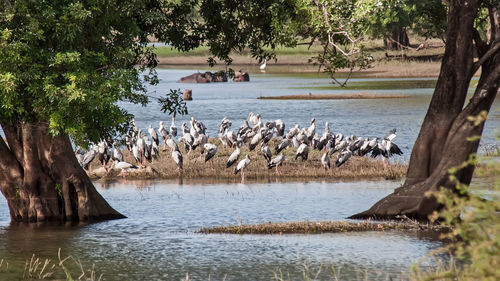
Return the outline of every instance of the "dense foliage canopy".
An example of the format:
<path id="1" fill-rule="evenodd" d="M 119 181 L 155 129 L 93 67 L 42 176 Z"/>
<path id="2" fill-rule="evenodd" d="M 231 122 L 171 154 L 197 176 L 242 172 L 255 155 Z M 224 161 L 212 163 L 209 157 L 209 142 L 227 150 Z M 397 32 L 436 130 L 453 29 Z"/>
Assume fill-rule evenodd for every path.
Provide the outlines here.
<path id="1" fill-rule="evenodd" d="M 245 1 L 244 6 L 240 1 L 202 0 L 179 1 L 157 0 L 105 1 L 100 0 L 82 1 L 58 1 L 2 0 L 0 10 L 0 122 L 35 122 L 48 123 L 52 134 L 68 133 L 76 143 L 82 143 L 113 135 L 118 131 L 123 131 L 131 115 L 117 105 L 118 100 L 147 105 L 146 85 L 159 82 L 155 72 L 156 58 L 149 40 L 155 38 L 185 52 L 205 43 L 214 55 L 208 62 L 215 63 L 214 57 L 230 63 L 229 53 L 248 47 L 257 58 L 272 57 L 262 49 L 273 48 L 279 43 L 293 42 L 292 35 L 285 26 L 293 27 L 289 19 L 294 15 L 295 4 L 288 0 L 264 1 Z"/>

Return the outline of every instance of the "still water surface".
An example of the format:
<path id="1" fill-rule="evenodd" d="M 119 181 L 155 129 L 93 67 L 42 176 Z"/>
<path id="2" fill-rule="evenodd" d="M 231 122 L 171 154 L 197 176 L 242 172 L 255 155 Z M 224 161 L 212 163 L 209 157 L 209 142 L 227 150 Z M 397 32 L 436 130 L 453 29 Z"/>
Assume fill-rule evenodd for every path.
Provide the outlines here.
<path id="1" fill-rule="evenodd" d="M 183 121 L 188 123 L 191 116 L 205 123 L 210 137 L 216 137 L 219 123 L 222 118 L 226 117 L 233 121 L 232 130 L 236 131 L 243 123 L 249 112 L 260 113 L 264 122 L 279 119 L 284 121 L 288 129 L 299 123 L 300 127 L 309 126 L 312 117 L 316 117 L 316 131 L 320 136 L 324 129 L 324 123 L 328 121 L 333 132 L 366 137 L 384 137 L 389 130 L 397 128 L 398 136 L 395 140 L 405 154 L 400 159 L 404 161 L 408 159 L 413 144 L 417 136 L 434 90 L 436 78 L 359 78 L 351 79 L 347 88 L 333 86 L 330 79 L 316 74 L 251 73 L 250 82 L 240 83 L 229 82 L 225 83 L 195 84 L 177 83 L 178 78 L 206 69 L 159 69 L 158 74 L 161 81 L 157 86 L 151 87 L 149 95 L 153 97 L 164 96 L 172 89 L 193 89 L 193 100 L 187 102 L 189 115 L 177 117 L 177 125 L 179 129 Z M 360 93 L 406 95 L 409 98 L 352 100 L 258 100 L 258 96 L 275 96 L 297 94 L 345 94 Z M 135 105 L 121 104 L 130 112 L 135 114 L 138 126 L 145 129 L 151 124 L 157 128 L 159 121 L 164 120 L 169 127 L 170 117 L 160 111 L 158 103 L 152 98 L 147 108 Z M 485 142 L 490 144 L 494 142 L 494 129 L 500 128 L 500 102 L 497 101 L 493 106 L 483 134 Z"/>
<path id="2" fill-rule="evenodd" d="M 88 269 L 94 262 L 99 273 L 103 273 L 106 280 L 181 280 L 187 271 L 194 280 L 229 280 L 271 280 L 275 271 L 292 275 L 292 280 L 303 280 L 302 269 L 308 265 L 315 274 L 318 267 L 333 265 L 341 269 L 341 276 L 353 280 L 363 279 L 366 273 L 373 279 L 387 280 L 388 275 L 396 279 L 400 278 L 410 265 L 441 244 L 433 239 L 397 232 L 381 233 L 377 232 L 299 235 L 209 235 L 196 233 L 199 228 L 242 223 L 258 223 L 306 220 L 340 220 L 371 205 L 378 199 L 392 191 L 400 183 L 391 181 L 371 182 L 319 182 L 285 183 L 223 184 L 181 183 L 160 181 L 132 182 L 105 184 L 95 183 L 99 190 L 110 204 L 129 218 L 79 227 L 34 229 L 9 225 L 8 211 L 4 199 L 0 198 L 0 256 L 10 263 L 10 272 L 0 274 L 10 278 L 22 275 L 24 263 L 33 253 L 41 257 L 56 257 L 58 248 L 63 248 L 63 254 L 72 255 L 81 259 Z M 320 276 L 322 280 L 331 280 L 332 276 L 325 267 Z"/>
<path id="3" fill-rule="evenodd" d="M 96 182 L 99 190 L 110 204 L 129 218 L 78 227 L 45 227 L 37 229 L 11 225 L 5 198 L 0 197 L 0 258 L 9 262 L 9 271 L 0 271 L 0 280 L 17 280 L 21 277 L 25 261 L 33 255 L 56 258 L 58 248 L 62 248 L 64 254 L 80 258 L 87 269 L 95 262 L 97 271 L 104 274 L 105 280 L 181 280 L 187 271 L 196 280 L 270 280 L 275 272 L 289 273 L 292 280 L 303 280 L 303 266 L 310 266 L 314 273 L 320 265 L 327 266 L 332 264 L 339 268 L 344 279 L 364 279 L 366 273 L 373 279 L 387 280 L 388 274 L 396 280 L 416 261 L 442 244 L 432 239 L 397 232 L 383 233 L 376 232 L 305 235 L 206 235 L 195 232 L 203 227 L 243 223 L 258 223 L 301 220 L 339 220 L 368 207 L 398 186 L 399 182 L 356 182 L 256 183 L 248 184 L 188 182 L 127 182 L 104 185 Z M 233 130 L 237 130 L 250 111 L 261 113 L 264 121 L 282 119 L 290 129 L 295 123 L 306 127 L 314 116 L 318 122 L 317 131 L 322 133 L 325 120 L 329 122 L 333 131 L 369 137 L 383 136 L 392 128 L 399 129 L 396 141 L 405 154 L 398 160 L 407 161 L 433 92 L 435 78 L 413 79 L 352 79 L 350 87 L 346 89 L 330 86 L 329 79 L 316 75 L 258 73 L 252 74 L 250 83 L 198 84 L 176 84 L 178 78 L 194 73 L 193 69 L 159 69 L 160 84 L 150 88 L 150 97 L 164 96 L 171 89 L 193 88 L 194 101 L 188 102 L 189 115 L 178 118 L 177 127 L 191 116 L 206 123 L 210 136 L 215 136 L 220 119 L 227 117 L 233 120 Z M 409 95 L 404 99 L 356 100 L 313 100 L 309 101 L 257 100 L 259 96 L 309 93 L 315 94 L 356 93 L 360 92 Z M 126 109 L 135 114 L 139 127 L 146 128 L 150 123 L 157 127 L 160 120 L 170 121 L 169 116 L 160 112 L 159 106 L 154 101 L 147 108 L 123 103 Z M 494 128 L 500 127 L 499 101 L 494 104 L 485 129 L 485 142 L 493 143 Z M 324 267 L 319 279 L 330 281 L 332 276 Z"/>

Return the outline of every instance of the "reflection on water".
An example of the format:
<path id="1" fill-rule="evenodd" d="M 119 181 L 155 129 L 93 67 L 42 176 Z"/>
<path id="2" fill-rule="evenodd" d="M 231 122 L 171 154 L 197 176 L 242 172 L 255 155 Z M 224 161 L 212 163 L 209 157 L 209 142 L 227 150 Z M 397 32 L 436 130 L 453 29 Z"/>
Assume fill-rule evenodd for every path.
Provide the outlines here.
<path id="1" fill-rule="evenodd" d="M 141 181 L 108 183 L 105 189 L 97 182 L 99 190 L 110 204 L 129 218 L 78 227 L 45 227 L 36 229 L 10 225 L 5 200 L 0 198 L 0 256 L 9 262 L 11 270 L 8 276 L 19 276 L 25 261 L 34 253 L 41 257 L 55 257 L 58 249 L 62 247 L 63 253 L 80 258 L 88 268 L 94 262 L 99 272 L 104 273 L 106 280 L 181 280 L 187 271 L 196 280 L 222 280 L 226 275 L 226 280 L 270 280 L 274 272 L 280 270 L 291 275 L 293 280 L 302 279 L 302 270 L 306 264 L 314 269 L 320 266 L 334 264 L 346 278 L 363 277 L 366 269 L 371 277 L 387 280 L 387 274 L 397 279 L 413 263 L 441 244 L 430 238 L 422 238 L 398 232 L 381 233 L 377 232 L 306 235 L 209 235 L 195 233 L 202 227 L 244 223 L 264 223 L 269 221 L 324 220 L 340 220 L 371 205 L 378 199 L 391 192 L 400 183 L 391 181 L 336 183 L 320 182 L 292 183 L 215 184 L 188 182 Z M 320 279 L 331 279 L 331 274 L 324 270 Z"/>

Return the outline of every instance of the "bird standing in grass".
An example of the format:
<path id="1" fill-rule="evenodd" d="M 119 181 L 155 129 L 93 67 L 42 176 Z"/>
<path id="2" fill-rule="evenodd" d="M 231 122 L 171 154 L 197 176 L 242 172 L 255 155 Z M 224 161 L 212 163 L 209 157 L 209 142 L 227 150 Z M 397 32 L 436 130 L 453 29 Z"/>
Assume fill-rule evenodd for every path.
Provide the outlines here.
<path id="1" fill-rule="evenodd" d="M 267 145 L 263 143 L 262 142 L 261 150 L 262 154 L 264 157 L 267 163 L 269 163 L 271 160 L 272 155 L 271 151 Z"/>
<path id="2" fill-rule="evenodd" d="M 186 122 L 184 122 L 181 127 L 182 127 L 182 132 L 184 136 L 184 134 L 188 134 L 190 133 L 190 129 L 187 127 Z"/>
<path id="3" fill-rule="evenodd" d="M 167 139 L 169 136 L 169 134 L 164 125 L 164 123 L 165 122 L 161 121 L 159 123 L 159 128 L 158 130 L 163 140 L 164 149 L 166 149 L 166 143 Z"/>
<path id="4" fill-rule="evenodd" d="M 106 142 L 104 140 L 98 143 L 98 158 L 104 168 L 107 170 L 106 166 L 108 163 L 110 159 L 108 152 L 108 146 Z"/>
<path id="5" fill-rule="evenodd" d="M 349 147 L 347 147 L 346 150 L 342 151 L 336 161 L 335 165 L 338 167 L 342 166 L 352 155 L 352 151 L 349 150 Z"/>
<path id="6" fill-rule="evenodd" d="M 291 141 L 289 139 L 285 138 L 275 147 L 275 153 L 276 155 L 280 153 L 283 150 L 288 147 L 292 145 Z"/>
<path id="7" fill-rule="evenodd" d="M 296 161 L 298 157 L 301 157 L 302 159 L 302 161 L 304 161 L 308 159 L 309 147 L 307 144 L 303 143 L 302 143 L 297 150 L 295 158 Z"/>
<path id="8" fill-rule="evenodd" d="M 247 154 L 245 158 L 240 161 L 234 171 L 235 176 L 237 173 L 241 171 L 242 183 L 244 182 L 244 170 L 250 165 L 251 161 L 251 160 L 248 154 Z"/>
<path id="9" fill-rule="evenodd" d="M 206 150 L 205 161 L 206 162 L 210 160 L 210 159 L 214 157 L 217 151 L 217 146 L 213 144 L 209 143 L 207 143 L 203 145 L 205 150 Z"/>
<path id="10" fill-rule="evenodd" d="M 171 155 L 172 158 L 178 167 L 178 169 L 179 171 L 183 169 L 183 157 L 181 153 L 180 152 L 176 150 L 172 150 Z"/>
<path id="11" fill-rule="evenodd" d="M 188 133 L 185 133 L 179 140 L 179 142 L 184 142 L 184 146 L 186 151 L 188 151 L 188 155 L 193 149 L 194 138 Z"/>
<path id="12" fill-rule="evenodd" d="M 262 139 L 262 135 L 260 131 L 255 135 L 254 135 L 250 142 L 249 146 L 249 150 L 251 151 L 255 149 L 255 148 Z"/>
<path id="13" fill-rule="evenodd" d="M 305 133 L 309 141 L 310 144 L 313 138 L 315 134 L 315 129 L 316 127 L 315 122 L 315 118 L 312 118 L 310 125 L 307 129 Z"/>
<path id="14" fill-rule="evenodd" d="M 330 162 L 329 151 L 325 152 L 321 158 L 321 163 L 325 170 L 326 172 L 329 168 L 330 170 Z"/>
<path id="15" fill-rule="evenodd" d="M 371 152 L 374 148 L 378 146 L 378 138 L 373 138 L 373 139 L 365 141 L 363 145 L 358 151 L 359 156 L 363 156 Z"/>
<path id="16" fill-rule="evenodd" d="M 228 168 L 230 167 L 239 159 L 240 155 L 241 152 L 239 147 L 236 147 L 236 148 L 233 152 L 229 157 L 226 163 L 226 168 Z"/>
<path id="17" fill-rule="evenodd" d="M 156 131 L 157 130 L 153 128 L 151 124 L 150 124 L 148 128 L 148 131 L 154 143 L 158 146 L 159 144 L 159 140 L 158 135 Z"/>
<path id="18" fill-rule="evenodd" d="M 90 164 L 94 159 L 98 153 L 98 146 L 92 145 L 94 146 L 91 146 L 88 152 L 84 154 L 83 158 L 81 161 L 81 166 L 86 170 L 88 170 Z"/>
<path id="19" fill-rule="evenodd" d="M 124 157 L 116 142 L 114 142 L 113 145 L 113 153 L 112 160 L 122 162 L 124 161 Z"/>
<path id="20" fill-rule="evenodd" d="M 286 159 L 286 158 L 281 152 L 281 154 L 274 158 L 270 161 L 268 163 L 268 169 L 272 169 L 274 166 L 276 170 L 276 174 L 280 174 L 279 173 L 278 167 L 282 165 L 282 164 Z"/>
<path id="21" fill-rule="evenodd" d="M 172 122 L 170 128 L 170 132 L 171 134 L 174 138 L 177 137 L 177 128 L 175 124 L 175 116 L 172 117 Z"/>
<path id="22" fill-rule="evenodd" d="M 176 143 L 174 138 L 173 138 L 169 135 L 168 135 L 165 141 L 166 145 L 172 150 L 179 151 L 179 149 L 177 143 Z"/>
<path id="23" fill-rule="evenodd" d="M 279 119 L 275 121 L 276 125 L 276 132 L 277 136 L 283 137 L 284 136 L 285 128 L 285 123 L 280 119 Z"/>

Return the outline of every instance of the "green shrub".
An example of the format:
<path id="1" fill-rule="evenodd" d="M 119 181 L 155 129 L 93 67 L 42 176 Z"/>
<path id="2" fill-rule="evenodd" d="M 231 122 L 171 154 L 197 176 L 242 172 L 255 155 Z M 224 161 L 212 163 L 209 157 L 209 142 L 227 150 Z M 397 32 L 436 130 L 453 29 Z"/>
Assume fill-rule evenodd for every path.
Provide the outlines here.
<path id="1" fill-rule="evenodd" d="M 498 154 L 491 155 L 486 159 L 481 160 L 481 164 L 477 166 L 479 177 L 483 172 L 493 179 L 491 186 L 479 188 L 462 184 L 453 175 L 455 168 L 451 170 L 451 179 L 455 181 L 458 192 L 443 188 L 439 191 L 432 193 L 444 207 L 441 211 L 435 213 L 429 218 L 434 222 L 438 221 L 451 227 L 451 231 L 442 236 L 451 242 L 437 252 L 448 252 L 453 257 L 448 265 L 439 265 L 433 271 L 420 272 L 418 264 L 414 269 L 414 279 L 419 280 L 500 280 L 500 164 Z M 479 158 L 473 154 L 463 166 L 470 165 L 475 165 L 479 164 Z"/>

